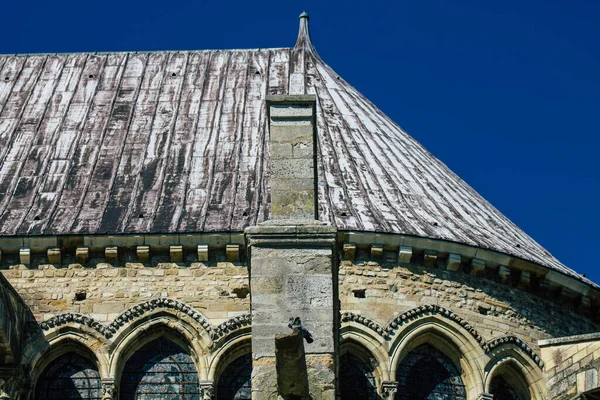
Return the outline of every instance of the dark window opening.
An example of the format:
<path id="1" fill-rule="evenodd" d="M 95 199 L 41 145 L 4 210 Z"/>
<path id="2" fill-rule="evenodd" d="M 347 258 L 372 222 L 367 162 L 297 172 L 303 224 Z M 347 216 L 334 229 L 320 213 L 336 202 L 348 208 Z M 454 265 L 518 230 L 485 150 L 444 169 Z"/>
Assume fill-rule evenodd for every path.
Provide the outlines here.
<path id="1" fill-rule="evenodd" d="M 426 344 L 418 347 L 409 353 L 398 368 L 396 378 L 398 382 L 398 389 L 395 400 L 466 400 L 466 390 L 458 370 L 448 357 L 431 345 Z"/>
<path id="2" fill-rule="evenodd" d="M 38 380 L 36 387 L 36 393 L 35 398 L 39 400 L 57 400 L 68 399 L 101 400 L 101 381 L 99 373 L 96 366 L 91 361 L 84 357 L 75 353 L 68 353 L 58 358 L 49 365 L 44 371 Z"/>
<path id="3" fill-rule="evenodd" d="M 340 376 L 341 400 L 378 400 L 379 398 L 377 391 L 375 378 L 372 370 L 367 363 L 358 357 L 348 353 L 340 357 Z"/>
<path id="4" fill-rule="evenodd" d="M 170 399 L 200 400 L 199 383 L 198 374 L 193 361 L 189 354 L 176 344 L 164 338 L 160 338 L 147 344 L 140 349 L 127 361 L 121 378 L 119 399 L 124 400 L 147 400 Z"/>
<path id="5" fill-rule="evenodd" d="M 249 400 L 252 398 L 251 394 L 251 382 L 252 362 L 251 355 L 247 354 L 231 362 L 225 369 L 219 378 L 216 396 L 217 400 Z"/>
<path id="6" fill-rule="evenodd" d="M 521 400 L 517 393 L 515 389 L 509 385 L 507 381 L 501 376 L 497 376 L 492 379 L 490 386 L 490 394 L 494 395 L 494 400 Z"/>

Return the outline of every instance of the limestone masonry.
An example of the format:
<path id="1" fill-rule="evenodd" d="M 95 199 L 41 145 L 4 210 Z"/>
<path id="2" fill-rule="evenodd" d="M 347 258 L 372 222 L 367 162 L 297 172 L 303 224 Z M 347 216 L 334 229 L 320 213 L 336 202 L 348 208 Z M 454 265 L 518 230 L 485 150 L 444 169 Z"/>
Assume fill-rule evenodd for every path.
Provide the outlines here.
<path id="1" fill-rule="evenodd" d="M 225 400 L 331 400 L 338 399 L 547 400 L 600 399 L 600 286 L 564 265 L 511 222 L 324 63 L 311 43 L 307 15 L 302 13 L 295 47 L 271 49 L 28 55 L 0 55 L 0 399 L 37 400 L 74 398 L 90 400 L 212 399 Z"/>

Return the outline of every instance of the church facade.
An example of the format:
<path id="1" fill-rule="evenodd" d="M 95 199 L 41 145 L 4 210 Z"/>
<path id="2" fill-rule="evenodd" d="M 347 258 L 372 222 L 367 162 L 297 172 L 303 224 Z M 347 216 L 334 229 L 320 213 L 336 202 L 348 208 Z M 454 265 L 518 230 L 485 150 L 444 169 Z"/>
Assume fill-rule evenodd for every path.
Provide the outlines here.
<path id="1" fill-rule="evenodd" d="M 170 52 L 0 56 L 0 399 L 300 399 L 353 399 L 562 400 L 599 398 L 600 344 L 600 287 L 561 263 L 492 206 L 324 63 L 310 41 L 307 14 L 302 14 L 297 44 L 291 48 Z"/>

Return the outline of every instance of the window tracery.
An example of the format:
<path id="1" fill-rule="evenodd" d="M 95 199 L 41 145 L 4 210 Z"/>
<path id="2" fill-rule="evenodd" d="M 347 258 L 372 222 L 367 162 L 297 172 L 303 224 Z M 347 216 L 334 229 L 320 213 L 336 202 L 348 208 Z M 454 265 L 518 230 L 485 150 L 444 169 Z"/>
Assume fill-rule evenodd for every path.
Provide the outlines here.
<path id="1" fill-rule="evenodd" d="M 376 382 L 372 370 L 369 365 L 360 358 L 347 352 L 346 354 L 340 357 L 340 388 L 342 400 L 379 400 L 376 387 Z"/>
<path id="2" fill-rule="evenodd" d="M 466 400 L 466 390 L 461 378 L 460 373 L 448 357 L 434 347 L 427 343 L 416 348 L 408 354 L 398 367 L 396 377 L 398 384 L 398 390 L 395 397 L 396 400 Z"/>
<path id="3" fill-rule="evenodd" d="M 193 361 L 189 354 L 176 344 L 164 338 L 160 338 L 147 344 L 138 350 L 127 362 L 123 371 L 120 383 L 120 400 L 148 400 L 171 399 L 200 400 L 200 392 L 198 374 Z"/>
<path id="4" fill-rule="evenodd" d="M 92 361 L 78 354 L 71 352 L 59 357 L 50 364 L 43 372 L 37 382 L 35 398 L 39 400 L 79 399 L 86 400 L 101 400 L 101 379 L 97 368 Z"/>
<path id="5" fill-rule="evenodd" d="M 251 382 L 252 362 L 251 355 L 247 354 L 236 359 L 229 364 L 222 373 L 219 378 L 217 390 L 217 400 L 242 400 L 251 399 Z"/>

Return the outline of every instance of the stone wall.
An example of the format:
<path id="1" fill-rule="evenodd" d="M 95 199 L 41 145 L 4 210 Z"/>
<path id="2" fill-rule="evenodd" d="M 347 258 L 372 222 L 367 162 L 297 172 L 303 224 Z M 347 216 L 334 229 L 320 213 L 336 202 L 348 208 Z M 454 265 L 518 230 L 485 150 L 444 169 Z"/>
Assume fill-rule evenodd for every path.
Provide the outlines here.
<path id="1" fill-rule="evenodd" d="M 8 270 L 1 270 L 3 274 L 30 307 L 36 318 L 40 322 L 58 314 L 66 312 L 74 312 L 89 315 L 100 322 L 112 321 L 123 311 L 131 306 L 156 297 L 167 297 L 179 300 L 201 312 L 212 324 L 216 325 L 232 317 L 250 312 L 249 299 L 248 268 L 240 263 L 216 262 L 177 263 L 161 262 L 152 267 L 139 263 L 126 263 L 117 267 L 101 262 L 96 264 L 90 263 L 85 268 L 79 264 L 72 264 L 62 267 L 55 267 L 51 265 L 41 265 L 35 269 L 30 269 L 21 264 L 10 266 Z"/>
<path id="2" fill-rule="evenodd" d="M 350 312 L 364 316 L 384 326 L 400 313 L 424 304 L 435 304 L 454 311 L 473 326 L 484 339 L 489 340 L 509 333 L 520 336 L 535 348 L 538 340 L 557 337 L 598 331 L 598 326 L 586 318 L 564 307 L 507 284 L 502 284 L 483 278 L 471 276 L 459 271 L 450 271 L 437 268 L 426 268 L 422 266 L 368 261 L 357 263 L 342 261 L 339 273 L 341 308 L 343 312 Z"/>
<path id="3" fill-rule="evenodd" d="M 600 370 L 600 332 L 595 334 L 583 335 L 540 341 L 541 352 L 545 365 L 545 375 L 548 398 L 558 400 L 578 398 L 576 396 L 598 389 L 600 384 L 598 377 Z"/>

